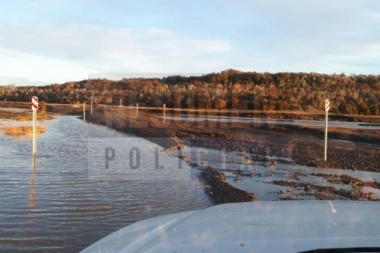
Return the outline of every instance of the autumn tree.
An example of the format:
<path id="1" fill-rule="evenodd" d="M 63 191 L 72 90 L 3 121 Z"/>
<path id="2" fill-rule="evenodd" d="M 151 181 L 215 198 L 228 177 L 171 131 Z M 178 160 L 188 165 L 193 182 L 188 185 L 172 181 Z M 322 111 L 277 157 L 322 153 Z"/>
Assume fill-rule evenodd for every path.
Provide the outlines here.
<path id="1" fill-rule="evenodd" d="M 227 104 L 226 101 L 220 98 L 216 98 L 214 101 L 214 108 L 217 109 L 225 109 Z"/>

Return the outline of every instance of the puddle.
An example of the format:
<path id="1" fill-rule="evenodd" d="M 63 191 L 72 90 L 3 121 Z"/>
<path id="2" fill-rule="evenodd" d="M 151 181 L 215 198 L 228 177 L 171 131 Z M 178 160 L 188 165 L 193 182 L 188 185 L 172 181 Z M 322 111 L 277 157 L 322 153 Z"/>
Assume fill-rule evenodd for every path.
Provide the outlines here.
<path id="1" fill-rule="evenodd" d="M 331 196 L 338 199 L 345 199 L 345 193 L 353 191 L 361 191 L 365 193 L 373 193 L 374 198 L 380 198 L 380 190 L 369 186 L 362 187 L 343 182 L 340 176 L 345 175 L 352 177 L 352 180 L 358 179 L 364 182 L 368 182 L 373 181 L 380 182 L 380 173 L 363 171 L 355 171 L 339 169 L 324 169 L 294 164 L 294 162 L 290 157 L 261 156 L 240 152 L 229 152 L 212 149 L 193 147 L 186 147 L 180 151 L 169 151 L 174 155 L 180 155 L 188 158 L 192 163 L 196 163 L 205 166 L 209 166 L 220 170 L 226 175 L 228 184 L 254 194 L 260 200 L 299 199 L 317 199 L 315 194 L 324 193 L 324 190 L 331 190 L 333 194 L 344 194 L 342 195 Z"/>

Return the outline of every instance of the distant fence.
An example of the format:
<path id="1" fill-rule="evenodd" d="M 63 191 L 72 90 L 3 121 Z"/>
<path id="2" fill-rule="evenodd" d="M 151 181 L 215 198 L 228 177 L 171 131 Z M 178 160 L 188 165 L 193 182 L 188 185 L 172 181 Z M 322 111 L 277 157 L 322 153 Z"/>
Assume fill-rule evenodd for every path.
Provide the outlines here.
<path id="1" fill-rule="evenodd" d="M 186 108 L 171 108 L 165 107 L 167 108 L 161 107 L 143 107 L 139 105 L 137 110 L 157 111 L 161 111 L 166 110 L 164 111 L 183 112 L 206 113 L 210 113 L 233 114 L 251 114 L 253 113 L 258 114 L 262 113 L 269 114 L 299 114 L 320 115 L 324 115 L 324 111 L 319 112 L 317 113 L 313 112 L 293 111 L 269 111 L 249 109 L 208 109 Z M 121 108 L 119 107 L 121 106 L 111 105 L 97 105 L 101 107 Z M 136 109 L 136 106 L 122 106 L 125 108 L 132 109 Z"/>

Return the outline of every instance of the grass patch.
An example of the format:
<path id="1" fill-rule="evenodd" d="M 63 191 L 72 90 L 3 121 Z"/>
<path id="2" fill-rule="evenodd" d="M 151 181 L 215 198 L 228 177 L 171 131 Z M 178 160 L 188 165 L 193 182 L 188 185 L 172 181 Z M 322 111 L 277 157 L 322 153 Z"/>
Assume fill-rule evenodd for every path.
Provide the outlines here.
<path id="1" fill-rule="evenodd" d="M 13 116 L 15 117 L 11 118 L 17 121 L 32 121 L 33 115 L 31 114 L 20 113 Z M 38 114 L 37 115 L 37 120 L 41 121 L 46 120 L 50 120 L 54 118 L 50 115 L 46 113 L 40 113 Z"/>
<path id="2" fill-rule="evenodd" d="M 28 114 L 19 113 L 12 116 L 14 117 L 11 119 L 18 121 L 32 121 L 32 115 Z"/>
<path id="3" fill-rule="evenodd" d="M 0 110 L 0 118 L 9 119 L 19 121 L 32 121 L 32 117 L 33 117 L 31 113 L 21 112 L 15 112 L 3 110 Z M 37 120 L 41 121 L 46 120 L 52 120 L 53 118 L 51 115 L 45 112 L 39 112 L 37 115 Z"/>
<path id="4" fill-rule="evenodd" d="M 18 137 L 26 136 L 27 137 L 32 137 L 33 133 L 33 128 L 28 126 L 14 126 L 12 127 L 1 127 L 0 129 L 7 135 Z M 37 134 L 41 134 L 45 132 L 46 131 L 46 127 L 44 126 L 37 126 Z"/>
<path id="5" fill-rule="evenodd" d="M 9 111 L 1 110 L 0 111 L 0 118 L 9 119 L 13 116 L 13 113 Z"/>

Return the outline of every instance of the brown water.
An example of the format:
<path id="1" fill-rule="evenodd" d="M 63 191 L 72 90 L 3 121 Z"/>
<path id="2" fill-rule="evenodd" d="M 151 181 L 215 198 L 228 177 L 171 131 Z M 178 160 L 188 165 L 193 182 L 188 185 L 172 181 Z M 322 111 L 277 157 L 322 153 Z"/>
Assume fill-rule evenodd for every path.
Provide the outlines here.
<path id="1" fill-rule="evenodd" d="M 86 124 L 74 117 L 58 117 L 54 120 L 46 122 L 47 132 L 38 138 L 38 155 L 33 165 L 31 139 L 17 139 L 0 134 L 0 252 L 77 252 L 99 239 L 120 228 L 142 219 L 175 212 L 199 209 L 213 205 L 204 192 L 204 187 L 195 177 L 196 170 L 181 162 L 181 170 L 175 170 L 179 163 L 178 158 L 166 155 L 157 145 L 143 139 L 119 133 L 106 127 Z M 126 154 L 132 149 L 139 150 L 139 168 L 131 170 L 121 154 Z M 112 159 L 108 159 L 110 167 L 105 170 L 105 147 L 113 146 L 116 156 Z M 156 158 L 159 151 L 159 163 L 166 168 L 161 171 L 152 171 L 150 165 Z"/>

